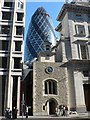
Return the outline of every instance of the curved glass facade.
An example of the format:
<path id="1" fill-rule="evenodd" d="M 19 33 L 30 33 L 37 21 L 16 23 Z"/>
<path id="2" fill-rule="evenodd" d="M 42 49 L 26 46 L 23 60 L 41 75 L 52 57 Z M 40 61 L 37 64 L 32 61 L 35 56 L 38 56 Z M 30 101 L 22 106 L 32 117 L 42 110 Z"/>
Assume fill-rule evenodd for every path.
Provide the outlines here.
<path id="1" fill-rule="evenodd" d="M 49 15 L 43 7 L 41 7 L 37 9 L 33 15 L 31 19 L 31 22 L 30 22 L 27 35 L 25 47 L 25 61 L 29 61 L 30 62 L 33 58 L 37 57 L 37 53 L 41 52 L 39 51 L 43 51 L 47 50 L 45 48 L 45 43 L 46 41 L 50 42 L 54 47 L 55 43 L 55 38 L 56 40 L 55 32 L 53 26 L 52 21 Z"/>

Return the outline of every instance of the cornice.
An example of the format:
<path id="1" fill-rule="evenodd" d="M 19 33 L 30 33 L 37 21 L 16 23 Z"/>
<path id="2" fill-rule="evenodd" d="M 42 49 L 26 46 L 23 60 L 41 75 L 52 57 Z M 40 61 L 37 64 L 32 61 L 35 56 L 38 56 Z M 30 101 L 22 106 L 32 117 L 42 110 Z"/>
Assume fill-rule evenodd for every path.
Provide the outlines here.
<path id="1" fill-rule="evenodd" d="M 64 4 L 60 12 L 59 13 L 58 17 L 57 18 L 58 21 L 61 21 L 65 13 L 66 15 L 66 12 L 77 12 L 90 14 L 90 5 L 87 6 L 85 5 L 71 4 Z"/>

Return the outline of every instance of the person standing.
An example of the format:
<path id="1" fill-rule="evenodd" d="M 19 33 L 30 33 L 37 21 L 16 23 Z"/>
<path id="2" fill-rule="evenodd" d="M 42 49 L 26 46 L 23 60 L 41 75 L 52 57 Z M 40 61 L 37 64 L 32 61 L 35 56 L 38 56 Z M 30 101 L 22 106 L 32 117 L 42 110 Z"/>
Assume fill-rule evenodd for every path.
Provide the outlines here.
<path id="1" fill-rule="evenodd" d="M 28 106 L 26 106 L 26 118 L 28 118 Z"/>
<path id="2" fill-rule="evenodd" d="M 65 115 L 68 116 L 68 108 L 66 104 L 65 109 Z"/>
<path id="3" fill-rule="evenodd" d="M 18 110 L 14 107 L 12 110 L 12 118 L 15 119 L 17 118 L 17 112 Z"/>

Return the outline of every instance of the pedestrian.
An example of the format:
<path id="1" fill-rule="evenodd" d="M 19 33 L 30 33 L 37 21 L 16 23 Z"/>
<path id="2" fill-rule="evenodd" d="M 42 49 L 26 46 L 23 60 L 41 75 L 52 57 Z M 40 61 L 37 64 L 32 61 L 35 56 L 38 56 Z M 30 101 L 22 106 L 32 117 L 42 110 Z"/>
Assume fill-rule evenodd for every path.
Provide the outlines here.
<path id="1" fill-rule="evenodd" d="M 65 115 L 68 116 L 68 108 L 66 104 L 65 109 Z"/>
<path id="2" fill-rule="evenodd" d="M 63 111 L 62 116 L 65 116 L 65 106 L 63 104 Z"/>
<path id="3" fill-rule="evenodd" d="M 62 105 L 60 105 L 60 116 L 63 116 L 64 112 L 64 106 Z"/>
<path id="4" fill-rule="evenodd" d="M 10 116 L 8 115 L 10 115 L 9 111 L 10 113 L 10 108 L 6 108 L 5 112 L 5 116 L 6 118 L 10 118 Z"/>
<path id="5" fill-rule="evenodd" d="M 15 119 L 15 107 L 13 107 L 12 112 L 12 118 Z"/>
<path id="6" fill-rule="evenodd" d="M 28 118 L 28 106 L 26 106 L 26 118 Z"/>
<path id="7" fill-rule="evenodd" d="M 11 119 L 11 111 L 9 107 L 8 112 L 8 118 Z"/>
<path id="8" fill-rule="evenodd" d="M 15 119 L 17 118 L 17 112 L 18 110 L 14 107 L 13 106 L 12 113 L 12 118 Z"/>
<path id="9" fill-rule="evenodd" d="M 57 105 L 56 109 L 56 113 L 55 111 L 57 117 L 59 114 L 59 109 Z"/>

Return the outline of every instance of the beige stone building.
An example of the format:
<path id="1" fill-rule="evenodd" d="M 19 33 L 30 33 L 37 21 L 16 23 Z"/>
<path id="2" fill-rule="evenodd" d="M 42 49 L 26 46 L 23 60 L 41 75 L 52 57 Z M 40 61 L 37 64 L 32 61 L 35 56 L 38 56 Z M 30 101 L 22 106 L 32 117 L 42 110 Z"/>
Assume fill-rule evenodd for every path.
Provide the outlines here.
<path id="1" fill-rule="evenodd" d="M 77 112 L 81 112 L 90 111 L 90 98 L 89 94 L 90 90 L 90 4 L 88 0 L 78 0 L 74 1 L 69 4 L 64 4 L 57 18 L 58 21 L 60 21 L 60 23 L 57 27 L 56 30 L 60 32 L 61 36 L 61 42 L 60 40 L 61 50 L 61 56 L 63 64 L 66 68 L 67 69 L 68 83 L 68 99 L 68 103 L 70 110 L 76 110 Z M 57 52 L 58 54 L 58 49 Z"/>
<path id="2" fill-rule="evenodd" d="M 0 116 L 4 115 L 4 112 L 6 108 L 10 108 L 11 111 L 13 107 L 16 107 L 18 110 L 18 114 L 20 111 L 20 84 L 22 73 L 22 65 L 23 59 L 24 47 L 23 43 L 24 37 L 25 17 L 25 0 L 0 0 Z"/>

